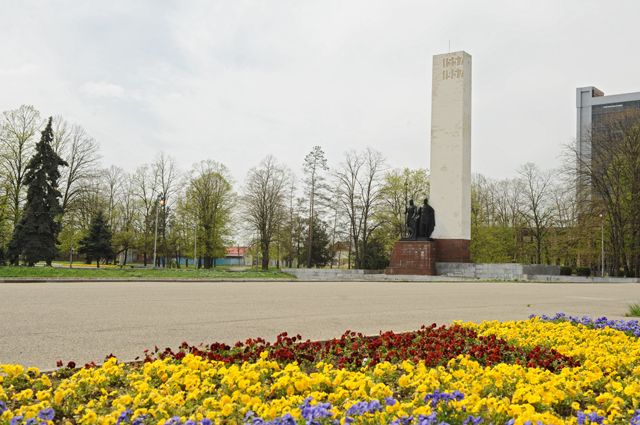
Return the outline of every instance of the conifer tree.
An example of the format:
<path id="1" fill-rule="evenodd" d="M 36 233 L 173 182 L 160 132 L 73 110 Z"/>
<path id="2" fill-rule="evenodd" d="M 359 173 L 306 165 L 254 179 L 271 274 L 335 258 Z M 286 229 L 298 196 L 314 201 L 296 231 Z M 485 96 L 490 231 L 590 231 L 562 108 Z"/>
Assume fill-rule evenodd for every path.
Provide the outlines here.
<path id="1" fill-rule="evenodd" d="M 330 240 L 326 228 L 326 224 L 321 221 L 316 217 L 313 222 L 312 235 L 312 240 L 311 250 L 309 248 L 307 239 L 304 243 L 304 248 L 302 254 L 307 258 L 299 258 L 299 264 L 303 264 L 306 259 L 308 267 L 323 267 L 330 263 L 332 259 L 332 255 L 329 248 Z M 309 251 L 312 255 L 308 255 Z"/>
<path id="2" fill-rule="evenodd" d="M 59 167 L 68 164 L 57 155 L 52 146 L 53 137 L 52 124 L 52 118 L 49 118 L 46 128 L 42 131 L 40 141 L 36 144 L 35 153 L 27 165 L 24 182 L 27 187 L 27 198 L 23 215 L 14 230 L 13 237 L 9 245 L 8 255 L 13 264 L 17 264 L 21 256 L 29 266 L 33 266 L 36 262 L 44 260 L 50 266 L 56 252 L 57 236 L 61 229 L 58 218 L 62 211 L 59 201 L 61 194 L 58 188 L 58 180 L 60 176 Z"/>
<path id="3" fill-rule="evenodd" d="M 91 220 L 89 232 L 79 243 L 78 253 L 86 255 L 88 264 L 95 259 L 97 267 L 99 268 L 101 259 L 108 259 L 114 256 L 114 252 L 112 246 L 112 233 L 102 211 L 99 211 Z"/>

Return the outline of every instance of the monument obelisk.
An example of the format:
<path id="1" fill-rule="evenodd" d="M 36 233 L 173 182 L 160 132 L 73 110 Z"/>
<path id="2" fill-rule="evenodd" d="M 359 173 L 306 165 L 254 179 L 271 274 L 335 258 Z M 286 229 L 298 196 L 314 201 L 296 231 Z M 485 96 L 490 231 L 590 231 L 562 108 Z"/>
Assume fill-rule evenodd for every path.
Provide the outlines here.
<path id="1" fill-rule="evenodd" d="M 396 242 L 391 253 L 389 266 L 385 270 L 385 274 L 408 275 L 432 275 L 437 273 L 437 262 L 470 262 L 471 174 L 471 56 L 464 51 L 433 56 L 431 137 L 430 194 L 429 202 L 435 211 L 435 228 L 433 234 L 420 236 L 406 237 Z"/>
<path id="2" fill-rule="evenodd" d="M 470 262 L 471 196 L 471 55 L 462 51 L 433 56 L 430 174 L 430 202 L 436 213 L 436 226 L 432 236 L 436 242 L 436 257 L 438 262 Z"/>

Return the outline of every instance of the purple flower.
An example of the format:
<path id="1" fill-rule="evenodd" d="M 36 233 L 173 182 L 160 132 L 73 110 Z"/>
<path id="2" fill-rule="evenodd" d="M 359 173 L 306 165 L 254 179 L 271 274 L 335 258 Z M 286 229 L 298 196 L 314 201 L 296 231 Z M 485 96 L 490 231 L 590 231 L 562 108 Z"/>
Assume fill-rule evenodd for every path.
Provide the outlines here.
<path id="1" fill-rule="evenodd" d="M 23 417 L 22 415 L 18 415 L 13 417 L 10 422 L 10 425 L 17 425 L 21 423 L 23 419 Z"/>
<path id="2" fill-rule="evenodd" d="M 304 401 L 303 405 L 299 407 L 303 418 L 307 420 L 307 425 L 315 425 L 321 423 L 315 419 L 329 418 L 329 417 L 333 416 L 333 412 L 330 411 L 331 407 L 331 403 L 319 403 L 315 405 L 310 405 L 312 397 L 307 397 Z"/>
<path id="3" fill-rule="evenodd" d="M 49 408 L 42 409 L 38 414 L 38 418 L 39 418 L 45 421 L 49 421 L 53 420 L 55 416 L 55 412 L 53 408 L 49 407 Z"/>
<path id="4" fill-rule="evenodd" d="M 0 400 L 0 414 L 1 414 L 9 409 L 7 407 L 5 403 L 6 402 L 4 402 Z"/>
<path id="5" fill-rule="evenodd" d="M 470 416 L 467 417 L 463 423 L 463 425 L 478 425 L 482 423 L 483 421 L 482 417 L 478 416 L 474 416 L 476 417 L 470 415 Z"/>
<path id="6" fill-rule="evenodd" d="M 602 425 L 605 418 L 605 417 L 598 415 L 597 412 L 592 412 L 587 414 L 581 411 L 578 411 L 577 414 L 576 413 L 578 425 L 585 425 L 587 418 L 591 424 L 592 423 Z"/>
<path id="7" fill-rule="evenodd" d="M 129 422 L 129 418 L 132 413 L 134 413 L 129 409 L 124 410 L 119 416 L 117 420 L 116 425 L 119 425 L 126 422 Z"/>
<path id="8" fill-rule="evenodd" d="M 35 418 L 31 418 L 26 421 L 25 425 L 36 425 L 38 424 L 38 420 Z"/>
<path id="9" fill-rule="evenodd" d="M 210 419 L 206 418 L 204 418 L 200 423 L 200 425 L 212 425 L 212 421 Z"/>
<path id="10" fill-rule="evenodd" d="M 581 324 L 590 328 L 600 329 L 605 328 L 611 328 L 631 334 L 637 337 L 640 337 L 640 323 L 637 319 L 629 320 L 610 320 L 605 317 L 601 317 L 594 319 L 584 316 L 580 318 L 568 315 L 564 313 L 558 313 L 553 316 L 542 315 L 538 317 L 543 321 L 560 322 L 570 322 L 574 324 Z M 537 316 L 533 315 L 530 318 Z"/>
<path id="11" fill-rule="evenodd" d="M 139 416 L 135 418 L 132 422 L 132 425 L 144 425 L 144 421 L 148 418 L 148 415 L 139 415 Z"/>
<path id="12" fill-rule="evenodd" d="M 181 418 L 178 416 L 174 416 L 165 422 L 164 425 L 182 425 Z"/>
<path id="13" fill-rule="evenodd" d="M 388 406 L 392 406 L 396 404 L 398 402 L 392 397 L 387 397 L 385 400 L 385 404 Z"/>
<path id="14" fill-rule="evenodd" d="M 395 420 L 390 423 L 390 425 L 408 425 L 412 423 L 414 418 L 412 417 L 414 416 L 410 416 L 406 417 L 402 417 Z"/>
<path id="15" fill-rule="evenodd" d="M 288 413 L 279 418 L 277 418 L 272 421 L 266 421 L 263 419 L 258 417 L 254 417 L 255 413 L 249 410 L 245 416 L 244 423 L 246 425 L 296 425 L 295 419 Z M 307 424 L 318 424 L 319 422 L 315 421 L 311 421 Z M 205 424 L 203 420 L 203 425 L 207 425 L 211 425 L 211 421 Z"/>
<path id="16" fill-rule="evenodd" d="M 605 418 L 606 417 L 598 415 L 597 412 L 593 412 L 588 414 L 588 419 L 589 417 L 590 422 L 599 424 L 602 425 Z"/>
<path id="17" fill-rule="evenodd" d="M 431 407 L 434 408 L 441 402 L 446 403 L 450 401 L 459 401 L 464 399 L 464 395 L 461 391 L 456 390 L 451 393 L 442 392 L 436 389 L 434 392 L 425 396 L 424 401 L 426 402 L 430 402 Z"/>
<path id="18" fill-rule="evenodd" d="M 433 413 L 429 415 L 420 415 L 418 418 L 418 425 L 436 425 L 437 423 L 437 417 L 436 413 Z"/>
<path id="19" fill-rule="evenodd" d="M 365 401 L 359 402 L 353 405 L 347 410 L 346 415 L 350 416 L 355 415 L 362 415 L 366 413 L 372 413 L 383 410 L 381 403 L 377 400 L 372 400 L 368 402 Z"/>

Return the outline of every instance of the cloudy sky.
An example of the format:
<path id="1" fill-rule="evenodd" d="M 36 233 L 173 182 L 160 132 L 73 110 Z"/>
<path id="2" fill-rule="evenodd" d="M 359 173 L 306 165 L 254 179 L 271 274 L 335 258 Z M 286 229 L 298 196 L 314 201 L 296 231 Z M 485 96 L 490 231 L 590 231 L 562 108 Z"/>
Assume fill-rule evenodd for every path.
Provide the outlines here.
<path id="1" fill-rule="evenodd" d="M 32 103 L 45 115 L 61 115 L 81 125 L 100 143 L 104 166 L 115 164 L 130 170 L 165 151 L 186 169 L 194 162 L 208 157 L 225 163 L 238 181 L 269 152 L 298 172 L 305 154 L 316 144 L 323 147 L 331 164 L 339 162 L 345 150 L 372 147 L 383 152 L 392 167 L 429 167 L 431 55 L 464 49 L 473 56 L 473 96 L 472 171 L 495 177 L 509 177 L 519 165 L 530 160 L 544 167 L 557 167 L 562 147 L 575 139 L 575 87 L 595 85 L 607 94 L 640 91 L 640 58 L 637 54 L 639 0 L 434 1 L 370 0 L 212 1 L 58 1 L 0 0 L 0 111 Z"/>

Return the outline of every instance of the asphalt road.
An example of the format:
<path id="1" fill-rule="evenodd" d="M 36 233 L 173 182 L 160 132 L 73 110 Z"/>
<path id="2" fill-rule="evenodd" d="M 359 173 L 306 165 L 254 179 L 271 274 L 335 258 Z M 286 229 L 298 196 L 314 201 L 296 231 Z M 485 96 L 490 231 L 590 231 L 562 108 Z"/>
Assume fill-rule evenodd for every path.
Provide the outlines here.
<path id="1" fill-rule="evenodd" d="M 45 369 L 55 368 L 56 359 L 73 360 L 80 364 L 93 360 L 102 361 L 110 352 L 123 360 L 132 360 L 154 345 L 176 347 L 183 341 L 194 343 L 220 341 L 229 343 L 261 335 L 269 340 L 283 330 L 313 339 L 324 339 L 339 336 L 346 328 L 374 335 L 380 330 L 407 331 L 429 323 L 449 323 L 455 320 L 467 321 L 525 319 L 531 314 L 551 314 L 562 311 L 570 314 L 622 318 L 630 302 L 640 302 L 640 284 L 564 284 L 452 282 L 190 282 L 51 282 L 47 283 L 0 283 L 0 363 L 20 363 Z"/>

